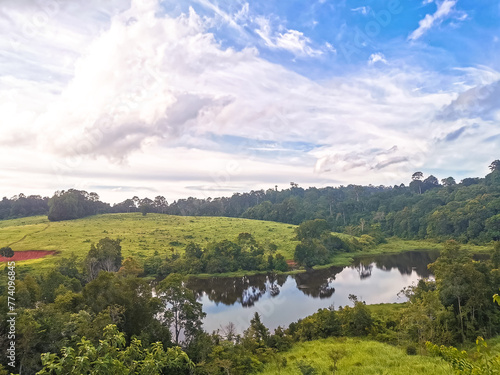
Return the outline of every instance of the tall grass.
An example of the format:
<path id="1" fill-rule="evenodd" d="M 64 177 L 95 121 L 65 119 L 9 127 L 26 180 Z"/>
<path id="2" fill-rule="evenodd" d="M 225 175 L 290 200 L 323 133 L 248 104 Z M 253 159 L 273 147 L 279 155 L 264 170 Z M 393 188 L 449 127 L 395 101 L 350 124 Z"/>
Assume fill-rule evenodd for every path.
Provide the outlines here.
<path id="1" fill-rule="evenodd" d="M 287 366 L 278 370 L 277 365 L 273 363 L 268 364 L 262 374 L 267 375 L 285 374 L 290 375 L 301 374 L 297 364 L 301 362 L 312 366 L 317 370 L 317 374 L 356 375 L 384 374 L 389 375 L 412 375 L 416 374 L 427 375 L 449 375 L 453 374 L 450 366 L 439 358 L 416 355 L 407 355 L 403 349 L 379 342 L 352 338 L 331 338 L 296 344 L 289 352 L 283 353 L 287 360 Z M 337 369 L 334 373 L 332 355 L 338 358 Z"/>

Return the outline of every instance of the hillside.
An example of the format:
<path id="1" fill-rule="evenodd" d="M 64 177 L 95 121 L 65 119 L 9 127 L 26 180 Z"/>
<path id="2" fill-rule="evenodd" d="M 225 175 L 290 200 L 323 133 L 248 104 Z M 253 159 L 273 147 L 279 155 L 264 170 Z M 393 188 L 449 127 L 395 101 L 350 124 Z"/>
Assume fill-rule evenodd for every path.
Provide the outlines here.
<path id="1" fill-rule="evenodd" d="M 143 216 L 139 213 L 127 214 L 104 214 L 71 221 L 51 222 L 43 216 L 0 221 L 0 246 L 11 246 L 14 251 L 37 250 L 57 250 L 59 255 L 69 255 L 73 253 L 80 257 L 84 257 L 90 248 L 90 244 L 104 237 L 122 238 L 122 248 L 123 256 L 147 257 L 153 255 L 157 250 L 160 254 L 168 254 L 174 251 L 181 253 L 189 242 L 194 242 L 203 246 L 211 241 L 234 240 L 239 233 L 246 232 L 251 234 L 260 242 L 268 241 L 277 245 L 278 251 L 288 259 L 293 258 L 293 252 L 298 241 L 293 240 L 295 225 L 247 219 L 215 217 L 187 217 L 158 214 L 150 214 Z M 50 263 L 51 256 L 44 263 Z M 43 260 L 34 260 L 29 262 L 40 262 Z"/>
<path id="2" fill-rule="evenodd" d="M 278 369 L 276 363 L 268 364 L 262 375 L 288 374 L 292 375 L 301 373 L 297 365 L 302 362 L 315 368 L 318 374 L 362 374 L 366 375 L 373 374 L 399 375 L 404 374 L 418 374 L 449 375 L 453 374 L 451 367 L 439 358 L 419 355 L 407 355 L 403 349 L 379 342 L 362 339 L 341 337 L 317 340 L 295 344 L 291 350 L 283 354 L 288 365 L 284 368 Z M 339 358 L 337 364 L 337 371 L 333 372 L 334 363 L 331 356 Z"/>

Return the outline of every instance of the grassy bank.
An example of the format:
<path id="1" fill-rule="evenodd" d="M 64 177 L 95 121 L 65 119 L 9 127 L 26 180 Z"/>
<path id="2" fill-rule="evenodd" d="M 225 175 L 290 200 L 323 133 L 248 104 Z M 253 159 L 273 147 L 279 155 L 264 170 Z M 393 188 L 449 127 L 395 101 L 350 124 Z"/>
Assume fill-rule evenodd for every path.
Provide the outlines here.
<path id="1" fill-rule="evenodd" d="M 450 366 L 438 358 L 416 355 L 407 355 L 403 349 L 374 341 L 352 338 L 331 338 L 296 344 L 291 350 L 283 354 L 287 361 L 287 366 L 279 371 L 275 364 L 267 365 L 263 374 L 267 375 L 288 374 L 292 375 L 301 373 L 296 365 L 301 361 L 314 367 L 318 374 L 331 374 L 333 362 L 330 355 L 334 354 L 340 357 L 335 374 L 350 374 L 354 375 L 385 374 L 389 375 L 418 374 L 449 375 L 454 374 Z"/>

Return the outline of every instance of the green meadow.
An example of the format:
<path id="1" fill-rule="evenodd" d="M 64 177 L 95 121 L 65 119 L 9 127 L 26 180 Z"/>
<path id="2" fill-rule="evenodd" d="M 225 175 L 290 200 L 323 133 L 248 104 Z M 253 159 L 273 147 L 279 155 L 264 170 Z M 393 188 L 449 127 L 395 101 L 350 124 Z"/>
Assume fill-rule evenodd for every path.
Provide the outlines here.
<path id="1" fill-rule="evenodd" d="M 105 237 L 122 239 L 122 253 L 124 257 L 133 256 L 143 258 L 153 255 L 156 251 L 161 255 L 176 252 L 182 253 L 187 243 L 194 242 L 203 245 L 213 241 L 234 240 L 240 232 L 251 233 L 260 243 L 271 242 L 277 245 L 278 251 L 288 259 L 292 259 L 295 247 L 298 242 L 294 240 L 294 225 L 263 221 L 236 218 L 214 217 L 188 217 L 159 214 L 150 214 L 143 216 L 139 213 L 129 213 L 127 214 L 112 214 L 98 215 L 76 220 L 53 222 L 42 216 L 0 221 L 0 246 L 10 246 L 14 251 L 33 250 L 54 250 L 58 252 L 56 256 L 50 256 L 44 259 L 23 261 L 27 264 L 42 263 L 47 266 L 58 257 L 74 254 L 81 259 L 86 256 L 91 244 Z"/>
<path id="2" fill-rule="evenodd" d="M 175 252 L 182 253 L 187 243 L 194 242 L 203 246 L 212 241 L 233 240 L 242 232 L 250 233 L 261 243 L 271 242 L 277 245 L 278 251 L 288 259 L 293 259 L 295 247 L 299 242 L 295 240 L 295 225 L 266 221 L 221 217 L 208 217 L 174 216 L 162 214 L 150 214 L 143 216 L 139 213 L 129 213 L 125 214 L 108 214 L 92 216 L 76 220 L 51 222 L 44 216 L 40 216 L 0 221 L 0 247 L 9 246 L 15 251 L 34 250 L 48 250 L 57 251 L 56 255 L 40 259 L 23 261 L 21 263 L 26 266 L 36 264 L 37 268 L 49 267 L 60 257 L 74 254 L 81 259 L 85 257 L 92 244 L 105 237 L 122 239 L 122 253 L 124 257 L 133 256 L 140 260 L 155 254 L 166 255 Z M 314 268 L 325 268 L 333 264 L 341 266 L 350 264 L 356 255 L 390 253 L 411 250 L 440 249 L 442 244 L 430 241 L 413 241 L 390 238 L 387 243 L 365 249 L 361 252 L 339 254 L 334 257 L 331 264 Z M 489 249 L 489 247 L 473 246 L 466 246 L 475 252 Z M 352 236 L 342 234 L 335 234 L 345 239 Z"/>
<path id="3" fill-rule="evenodd" d="M 363 339 L 343 337 L 339 338 L 330 338 L 295 344 L 291 350 L 283 354 L 287 361 L 287 366 L 279 369 L 275 363 L 268 364 L 262 374 L 267 375 L 285 374 L 290 375 L 301 374 L 298 364 L 302 362 L 315 368 L 318 374 L 355 375 L 369 375 L 373 374 L 398 375 L 428 374 L 437 375 L 450 375 L 454 373 L 449 365 L 439 358 L 419 355 L 407 355 L 404 349 L 378 342 Z M 332 355 L 337 358 L 337 368 L 334 373 Z"/>

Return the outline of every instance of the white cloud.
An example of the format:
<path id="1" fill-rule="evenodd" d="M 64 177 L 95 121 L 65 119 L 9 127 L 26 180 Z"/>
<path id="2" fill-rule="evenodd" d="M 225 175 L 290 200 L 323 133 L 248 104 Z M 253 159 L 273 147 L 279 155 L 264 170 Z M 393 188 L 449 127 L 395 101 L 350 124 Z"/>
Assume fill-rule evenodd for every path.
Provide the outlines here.
<path id="1" fill-rule="evenodd" d="M 304 56 L 315 57 L 323 54 L 323 51 L 311 47 L 311 40 L 301 32 L 296 30 L 287 30 L 282 33 L 273 31 L 269 19 L 262 17 L 257 17 L 256 22 L 260 27 L 254 31 L 264 40 L 267 47 L 275 49 L 282 49 L 290 52 L 297 56 Z"/>
<path id="2" fill-rule="evenodd" d="M 363 6 L 359 7 L 356 8 L 350 10 L 352 11 L 355 12 L 358 12 L 364 15 L 367 15 L 370 11 L 371 10 L 369 6 Z"/>
<path id="3" fill-rule="evenodd" d="M 368 63 L 371 65 L 375 64 L 376 62 L 380 62 L 386 64 L 387 64 L 387 61 L 382 53 L 373 53 L 375 54 L 371 54 L 369 58 Z"/>
<path id="4" fill-rule="evenodd" d="M 444 0 L 442 3 L 438 4 L 438 7 L 435 13 L 431 15 L 427 14 L 424 19 L 419 22 L 419 27 L 411 33 L 408 39 L 413 41 L 419 39 L 423 35 L 430 29 L 431 29 L 436 22 L 440 21 L 448 16 L 457 2 L 457 0 Z"/>
<path id="5" fill-rule="evenodd" d="M 325 42 L 325 46 L 327 50 L 333 53 L 336 53 L 337 51 L 335 47 L 330 43 L 329 42 Z"/>
<path id="6" fill-rule="evenodd" d="M 407 67 L 376 69 L 377 65 L 326 81 L 316 82 L 262 58 L 254 48 L 238 50 L 222 47 L 213 35 L 206 31 L 206 22 L 193 10 L 176 18 L 161 14 L 156 2 L 134 1 L 129 9 L 109 13 L 109 19 L 94 14 L 84 21 L 102 28 L 102 32 L 80 39 L 77 45 L 41 36 L 28 41 L 12 54 L 24 61 L 32 59 L 33 71 L 28 75 L 14 64 L 0 74 L 0 112 L 4 121 L 0 130 L 0 171 L 4 194 L 35 193 L 51 194 L 54 190 L 74 186 L 109 186 L 108 194 L 97 189 L 103 198 L 130 196 L 127 186 L 147 186 L 172 198 L 193 195 L 192 186 L 209 186 L 210 196 L 226 194 L 229 189 L 247 186 L 248 190 L 286 184 L 293 179 L 306 186 L 339 183 L 393 184 L 408 180 L 409 173 L 430 164 L 452 170 L 458 165 L 470 165 L 485 157 L 487 161 L 499 146 L 495 142 L 482 145 L 472 161 L 469 155 L 458 155 L 447 146 L 436 142 L 452 130 L 477 123 L 479 127 L 455 140 L 469 146 L 497 133 L 487 120 L 467 118 L 438 119 L 435 115 L 457 100 L 461 92 L 471 88 L 452 84 L 458 80 Z M 293 30 L 267 31 L 265 21 L 260 29 L 273 45 L 307 53 L 303 34 Z M 75 3 L 74 19 L 69 11 L 53 20 L 54 29 L 77 34 L 84 33 L 76 15 L 86 10 L 86 3 Z M 497 76 L 496 72 L 475 68 L 460 71 L 462 81 L 473 86 Z M 65 74 L 57 79 L 45 79 L 60 67 L 43 56 L 55 56 L 51 60 L 63 64 L 63 49 L 77 62 L 68 66 Z M 310 144 L 306 150 L 287 154 L 286 142 Z M 269 141 L 275 151 L 265 152 L 263 147 L 252 145 L 252 140 Z M 249 140 L 249 144 L 230 147 L 235 137 Z M 0 46 L 9 43 L 8 34 L 1 33 Z M 383 63 L 384 55 L 373 54 L 372 59 Z M 15 29 L 15 24 L 3 23 L 3 30 Z"/>

